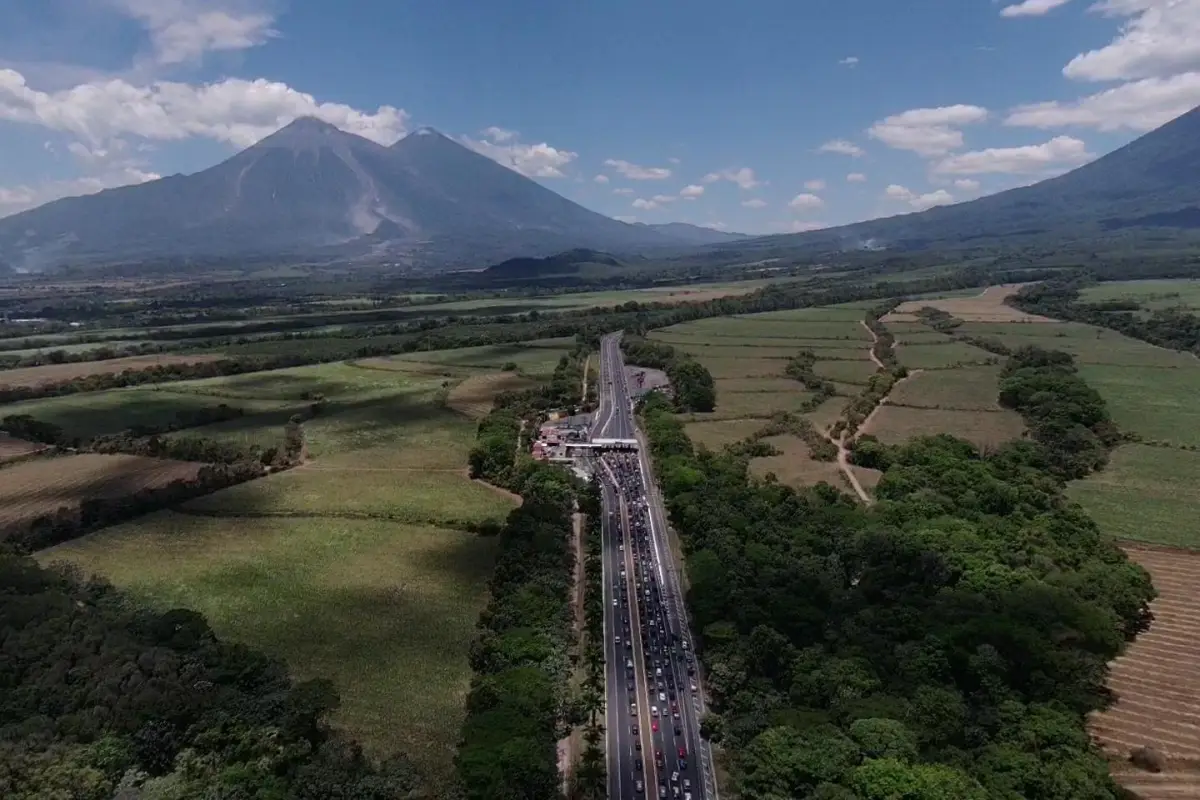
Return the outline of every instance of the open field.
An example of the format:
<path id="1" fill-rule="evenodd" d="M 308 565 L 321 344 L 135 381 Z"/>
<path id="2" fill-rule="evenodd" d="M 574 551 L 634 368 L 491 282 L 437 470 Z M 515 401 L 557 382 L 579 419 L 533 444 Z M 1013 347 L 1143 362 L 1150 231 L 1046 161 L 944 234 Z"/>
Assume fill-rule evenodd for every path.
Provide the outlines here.
<path id="1" fill-rule="evenodd" d="M 877 369 L 873 362 L 866 358 L 866 348 L 863 349 L 864 358 L 860 360 L 826 361 L 818 361 L 814 366 L 813 370 L 816 375 L 834 381 L 851 384 L 866 384 Z"/>
<path id="2" fill-rule="evenodd" d="M 467 656 L 496 551 L 496 540 L 438 527 L 339 519 L 213 519 L 162 512 L 43 552 L 42 562 L 64 559 L 105 577 L 157 608 L 188 607 L 204 613 L 220 637 L 246 642 L 287 660 L 302 678 L 327 677 L 337 685 L 343 701 L 334 718 L 378 756 L 400 751 L 408 754 L 437 780 L 448 780 L 470 678 Z"/>
<path id="3" fill-rule="evenodd" d="M 782 377 L 787 364 L 786 360 L 772 359 L 756 359 L 751 356 L 746 358 L 726 357 L 716 358 L 703 356 L 699 356 L 696 360 L 707 368 L 714 378 L 719 381 L 725 379 Z"/>
<path id="4" fill-rule="evenodd" d="M 717 402 L 715 412 L 690 414 L 688 418 L 694 421 L 740 419 L 751 417 L 766 418 L 779 411 L 799 412 L 804 404 L 812 397 L 812 393 L 807 391 L 797 382 L 793 382 L 795 388 L 791 391 L 773 392 L 752 391 L 746 392 L 739 392 L 732 389 L 736 382 L 727 383 L 717 382 Z"/>
<path id="5" fill-rule="evenodd" d="M 500 370 L 505 364 L 512 363 L 527 374 L 540 376 L 552 373 L 560 358 L 572 348 L 573 342 L 568 339 L 544 340 L 540 343 L 528 343 L 493 345 L 446 350 L 417 352 L 379 359 L 372 359 L 372 363 L 405 362 L 417 362 L 455 367 Z"/>
<path id="6" fill-rule="evenodd" d="M 899 444 L 912 437 L 947 433 L 967 440 L 979 446 L 994 447 L 1021 436 L 1024 430 L 1024 423 L 1014 411 L 975 411 L 929 410 L 884 404 L 862 429 L 862 433 L 874 435 L 887 444 Z"/>
<path id="7" fill-rule="evenodd" d="M 1154 310 L 1179 307 L 1195 310 L 1200 308 L 1200 281 L 1180 279 L 1181 280 L 1154 280 L 1107 282 L 1086 288 L 1081 293 L 1080 298 L 1083 302 L 1094 303 L 1118 300 L 1136 301 L 1143 309 Z"/>
<path id="8" fill-rule="evenodd" d="M 12 437 L 0 431 L 0 464 L 10 461 L 23 458 L 47 449 L 45 445 L 29 442 Z"/>
<path id="9" fill-rule="evenodd" d="M 999 360 L 997 356 L 989 352 L 964 343 L 954 341 L 934 344 L 906 344 L 895 349 L 896 355 L 900 363 L 910 369 L 945 369 L 961 365 L 978 364 Z"/>
<path id="10" fill-rule="evenodd" d="M 1081 376 L 1103 396 L 1116 423 L 1123 430 L 1134 432 L 1150 440 L 1163 441 L 1178 445 L 1200 445 L 1200 371 L 1200 361 L 1193 360 L 1187 367 L 1177 369 L 1133 366 L 1101 366 L 1083 365 L 1080 370 Z"/>
<path id="11" fill-rule="evenodd" d="M 143 488 L 163 486 L 175 480 L 194 478 L 202 464 L 120 455 L 84 454 L 57 458 L 34 459 L 5 468 L 0 478 L 0 527 L 26 522 L 44 514 L 53 513 L 62 507 L 75 508 L 85 499 L 124 496 Z"/>
<path id="12" fill-rule="evenodd" d="M 1028 314 L 1005 304 L 1004 300 L 1018 291 L 1025 284 L 1007 284 L 987 287 L 983 292 L 975 296 L 940 299 L 920 299 L 903 303 L 882 319 L 884 323 L 917 321 L 915 314 L 925 307 L 937 308 L 965 321 L 988 322 L 1002 322 L 1019 321 L 1049 323 L 1054 322 L 1048 318 Z"/>
<path id="13" fill-rule="evenodd" d="M 685 431 L 695 444 L 702 444 L 713 450 L 718 450 L 726 446 L 743 440 L 763 428 L 765 422 L 760 419 L 739 419 L 689 423 L 685 425 Z"/>
<path id="14" fill-rule="evenodd" d="M 1141 633 L 1124 654 L 1112 663 L 1108 686 L 1118 695 L 1116 705 L 1091 717 L 1090 726 L 1094 737 L 1114 760 L 1114 778 L 1145 800 L 1163 800 L 1200 796 L 1200 706 L 1198 702 L 1196 665 L 1200 662 L 1200 618 L 1195 614 L 1196 598 L 1200 591 L 1200 554 L 1134 546 L 1126 549 L 1130 557 L 1149 571 L 1160 596 L 1151 605 L 1155 618 L 1148 632 Z M 1157 774 L 1141 771 L 1124 762 L 1132 750 L 1145 746 L 1156 750 L 1168 759 L 1165 771 Z"/>
<path id="15" fill-rule="evenodd" d="M 1079 502 L 1105 533 L 1118 538 L 1200 550 L 1200 497 L 1195 488 L 1200 472 L 1200 453 L 1169 448 L 1152 447 L 1129 443 L 1114 450 L 1107 468 L 1069 486 L 1068 495 Z"/>
<path id="16" fill-rule="evenodd" d="M 944 409 L 998 411 L 999 379 L 1000 366 L 966 367 L 958 369 L 925 371 L 912 376 L 895 387 L 889 399 L 889 404 L 930 409 Z"/>
<path id="17" fill-rule="evenodd" d="M 798 488 L 814 485 L 823 481 L 837 487 L 844 487 L 844 482 L 836 462 L 822 462 L 810 458 L 806 443 L 797 437 L 788 435 L 770 437 L 762 440 L 780 450 L 780 455 L 752 459 L 750 466 L 752 473 L 761 477 L 773 472 L 781 483 Z"/>
<path id="18" fill-rule="evenodd" d="M 0 386 L 10 386 L 35 387 L 59 383 L 86 376 L 122 372 L 129 369 L 140 370 L 160 365 L 201 363 L 208 361 L 219 360 L 222 356 L 211 354 L 156 354 L 89 362 L 54 364 L 0 371 Z"/>
<path id="19" fill-rule="evenodd" d="M 491 411 L 496 396 L 504 392 L 529 388 L 535 382 L 514 373 L 494 373 L 469 377 L 449 391 L 447 406 L 457 412 L 474 419 L 481 419 Z"/>

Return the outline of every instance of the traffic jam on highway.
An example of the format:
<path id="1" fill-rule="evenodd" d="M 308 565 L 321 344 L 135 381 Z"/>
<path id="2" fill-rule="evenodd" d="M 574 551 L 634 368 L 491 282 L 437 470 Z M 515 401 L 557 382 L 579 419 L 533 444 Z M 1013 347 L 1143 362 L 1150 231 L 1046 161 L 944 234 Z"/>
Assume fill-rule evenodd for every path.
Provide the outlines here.
<path id="1" fill-rule="evenodd" d="M 612 520 L 622 558 L 619 576 L 614 578 L 613 603 L 621 624 L 614 632 L 614 643 L 623 649 L 627 689 L 631 697 L 641 696 L 641 687 L 635 685 L 641 672 L 649 705 L 650 719 L 639 722 L 637 700 L 630 703 L 631 731 L 635 749 L 642 751 L 641 723 L 649 726 L 653 745 L 654 772 L 658 777 L 657 796 L 692 800 L 693 789 L 689 766 L 687 718 L 681 716 L 680 703 L 698 691 L 694 654 L 686 638 L 681 637 L 671 622 L 655 562 L 649 514 L 637 454 L 609 453 L 603 456 L 625 502 L 629 535 L 619 517 Z M 640 795 L 646 793 L 645 754 L 634 760 L 634 790 Z M 644 660 L 643 669 L 635 669 L 639 652 Z M 626 564 L 632 564 L 632 575 L 627 574 Z"/>

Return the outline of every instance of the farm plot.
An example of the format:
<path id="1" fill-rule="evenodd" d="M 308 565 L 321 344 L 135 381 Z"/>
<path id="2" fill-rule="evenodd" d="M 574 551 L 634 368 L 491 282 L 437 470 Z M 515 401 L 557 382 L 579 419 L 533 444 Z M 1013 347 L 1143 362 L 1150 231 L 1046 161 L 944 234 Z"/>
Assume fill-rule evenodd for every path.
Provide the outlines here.
<path id="1" fill-rule="evenodd" d="M 119 373 L 128 370 L 142 370 L 157 366 L 176 364 L 194 364 L 219 360 L 222 356 L 211 354 L 156 354 L 89 362 L 54 364 L 0 371 L 0 386 L 17 387 L 36 387 L 65 382 L 73 379 L 102 374 Z"/>
<path id="2" fill-rule="evenodd" d="M 999 411 L 999 365 L 953 369 L 925 371 L 911 376 L 897 385 L 889 398 L 889 404 L 917 408 L 980 411 Z"/>
<path id="3" fill-rule="evenodd" d="M 567 340 L 556 339 L 512 344 L 492 345 L 445 350 L 416 352 L 380 359 L 379 362 L 417 362 L 446 365 L 452 367 L 499 370 L 505 365 L 510 363 L 529 375 L 548 375 L 552 373 L 562 355 L 566 355 L 573 345 L 561 343 Z"/>
<path id="4" fill-rule="evenodd" d="M 1149 440 L 1163 441 L 1178 445 L 1200 445 L 1200 404 L 1195 401 L 1200 394 L 1200 362 L 1194 361 L 1180 369 L 1130 366 L 1081 365 L 1080 375 L 1103 396 L 1116 423 L 1123 430 L 1134 432 Z"/>
<path id="5" fill-rule="evenodd" d="M 738 419 L 752 417 L 768 417 L 777 411 L 801 412 L 804 404 L 813 396 L 811 392 L 806 392 L 799 383 L 794 383 L 795 388 L 791 391 L 775 392 L 754 391 L 746 392 L 733 391 L 718 381 L 717 388 L 717 404 L 714 412 L 690 415 L 693 420 Z"/>
<path id="6" fill-rule="evenodd" d="M 46 450 L 47 446 L 41 444 L 26 441 L 12 437 L 0 431 L 0 464 L 24 458 Z"/>
<path id="7" fill-rule="evenodd" d="M 885 444 L 900 444 L 912 437 L 947 433 L 964 439 L 982 447 L 994 447 L 1021 436 L 1024 430 L 1024 423 L 1016 413 L 1009 411 L 975 411 L 931 410 L 883 404 L 863 427 L 862 432 L 875 435 Z"/>
<path id="8" fill-rule="evenodd" d="M 1144 309 L 1153 310 L 1180 307 L 1194 310 L 1200 308 L 1200 281 L 1192 280 L 1144 280 L 1142 281 L 1130 281 L 1108 282 L 1086 288 L 1081 293 L 1080 299 L 1084 302 L 1091 303 L 1119 300 L 1134 301 Z"/>
<path id="9" fill-rule="evenodd" d="M 780 455 L 751 459 L 750 466 L 752 473 L 761 477 L 773 472 L 781 483 L 798 488 L 802 488 L 824 482 L 840 487 L 844 485 L 844 480 L 836 463 L 818 461 L 811 458 L 806 443 L 797 437 L 785 435 L 770 437 L 762 440 L 780 451 Z"/>
<path id="10" fill-rule="evenodd" d="M 120 455 L 83 454 L 58 458 L 46 458 L 27 461 L 4 468 L 0 482 L 0 528 L 20 524 L 65 507 L 74 509 L 85 499 L 120 497 L 145 488 L 164 486 L 176 480 L 194 479 L 202 464 Z"/>
<path id="11" fill-rule="evenodd" d="M 1019 291 L 1024 284 L 1006 284 L 988 287 L 981 293 L 972 297 L 960 297 L 940 299 L 922 299 L 905 302 L 883 318 L 884 323 L 917 321 L 915 314 L 925 307 L 933 307 L 944 311 L 962 320 L 984 322 L 1004 322 L 1017 321 L 1053 323 L 1049 318 L 1028 314 L 1005 304 L 1003 300 Z"/>
<path id="12" fill-rule="evenodd" d="M 1114 451 L 1106 468 L 1070 485 L 1067 491 L 1070 497 L 1080 503 L 1105 533 L 1116 538 L 1196 549 L 1200 549 L 1200 498 L 1195 489 L 1200 477 L 1200 453 L 1128 443 Z"/>
<path id="13" fill-rule="evenodd" d="M 493 373 L 474 376 L 466 379 L 449 391 L 447 404 L 451 409 L 472 419 L 480 419 L 486 416 L 491 410 L 496 397 L 503 392 L 524 389 L 534 385 L 532 380 L 513 373 Z"/>
<path id="14" fill-rule="evenodd" d="M 333 718 L 378 757 L 403 751 L 436 780 L 449 781 L 470 678 L 468 652 L 478 615 L 487 600 L 487 586 L 497 541 L 445 528 L 338 519 L 212 519 L 162 512 L 42 552 L 41 561 L 66 560 L 89 572 L 102 574 L 135 597 L 160 609 L 187 607 L 203 613 L 221 638 L 246 643 L 287 660 L 301 679 L 320 677 L 332 679 L 343 701 Z"/>
<path id="15" fill-rule="evenodd" d="M 743 440 L 755 433 L 763 427 L 764 423 L 762 419 L 740 419 L 690 423 L 685 425 L 685 432 L 693 442 L 706 446 L 712 450 L 718 450 L 726 446 Z"/>
<path id="16" fill-rule="evenodd" d="M 783 377 L 787 362 L 781 359 L 735 358 L 722 357 L 718 358 L 699 356 L 696 360 L 708 369 L 716 381 L 745 378 L 768 377 Z"/>
<path id="17" fill-rule="evenodd" d="M 865 358 L 861 360 L 819 361 L 815 364 L 813 370 L 816 375 L 833 381 L 850 384 L 865 385 L 877 370 L 875 364 Z"/>
<path id="18" fill-rule="evenodd" d="M 1160 596 L 1150 605 L 1155 618 L 1149 630 L 1139 635 L 1124 654 L 1110 665 L 1109 687 L 1118 696 L 1114 706 L 1091 717 L 1090 728 L 1104 751 L 1114 760 L 1113 773 L 1118 782 L 1145 800 L 1161 800 L 1200 796 L 1200 705 L 1197 701 L 1196 663 L 1200 663 L 1200 623 L 1195 613 L 1195 598 L 1200 592 L 1200 554 L 1133 546 L 1126 549 L 1130 558 L 1148 570 Z M 1140 747 L 1150 747 L 1166 758 L 1165 769 L 1158 774 L 1138 771 L 1126 762 L 1131 752 Z"/>
<path id="19" fill-rule="evenodd" d="M 962 365 L 981 364 L 996 361 L 998 357 L 987 351 L 964 343 L 949 341 L 944 343 L 930 344 L 906 344 L 896 349 L 896 355 L 901 364 L 911 369 L 946 369 Z"/>

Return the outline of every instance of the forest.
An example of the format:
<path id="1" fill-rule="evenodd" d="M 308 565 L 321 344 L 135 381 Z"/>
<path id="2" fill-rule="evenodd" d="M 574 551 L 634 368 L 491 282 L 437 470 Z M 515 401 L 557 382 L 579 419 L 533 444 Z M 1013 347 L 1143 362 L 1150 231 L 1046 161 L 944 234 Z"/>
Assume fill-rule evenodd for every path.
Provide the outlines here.
<path id="1" fill-rule="evenodd" d="M 714 378 L 705 367 L 689 355 L 675 349 L 671 345 L 642 338 L 626 336 L 622 338 L 621 348 L 628 364 L 662 370 L 667 376 L 670 382 L 676 410 L 682 412 L 711 412 L 715 409 L 716 397 Z"/>
<path id="2" fill-rule="evenodd" d="M 902 446 L 884 446 L 867 438 L 854 455 L 885 470 L 874 507 L 864 508 L 826 484 L 802 492 L 749 474 L 746 458 L 734 450 L 718 454 L 694 447 L 668 405 L 653 395 L 640 408 L 670 515 L 687 554 L 688 601 L 714 699 L 703 731 L 729 753 L 733 785 L 742 796 L 768 800 L 815 798 L 822 800 L 1113 800 L 1123 796 L 1085 729 L 1086 715 L 1111 701 L 1104 685 L 1108 663 L 1147 624 L 1153 591 L 1148 574 L 1125 557 L 1063 493 L 1063 475 L 1094 463 L 1090 449 L 1075 447 L 1075 427 L 1102 430 L 1107 414 L 1076 386 L 1074 373 L 1060 357 L 1027 353 L 1005 367 L 1011 402 L 1048 435 L 1014 442 L 988 454 L 949 436 L 921 438 Z"/>

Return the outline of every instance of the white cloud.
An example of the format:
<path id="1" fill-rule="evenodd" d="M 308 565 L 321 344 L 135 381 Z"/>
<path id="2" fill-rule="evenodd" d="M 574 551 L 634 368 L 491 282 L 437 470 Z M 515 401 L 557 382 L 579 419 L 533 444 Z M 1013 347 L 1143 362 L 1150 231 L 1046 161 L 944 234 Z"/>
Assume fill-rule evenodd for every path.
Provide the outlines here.
<path id="1" fill-rule="evenodd" d="M 946 107 L 912 109 L 876 122 L 867 132 L 870 136 L 893 148 L 911 151 L 927 157 L 943 155 L 962 146 L 963 137 L 960 126 L 981 122 L 987 118 L 989 111 L 979 106 L 960 104 Z"/>
<path id="2" fill-rule="evenodd" d="M 813 194 L 807 193 L 803 193 L 795 196 L 788 204 L 790 208 L 797 209 L 814 209 L 824 207 L 824 201 L 819 197 Z"/>
<path id="3" fill-rule="evenodd" d="M 748 200 L 742 201 L 741 205 L 744 207 L 754 209 L 760 209 L 766 207 L 767 203 L 763 200 L 759 198 L 753 198 Z"/>
<path id="4" fill-rule="evenodd" d="M 504 130 L 500 141 L 481 141 L 463 137 L 462 142 L 475 151 L 527 177 L 534 178 L 563 178 L 566 174 L 561 170 L 577 158 L 577 153 L 555 148 L 544 142 L 536 144 L 525 144 L 519 141 L 517 133 Z"/>
<path id="5" fill-rule="evenodd" d="M 655 167 L 644 167 L 627 161 L 616 159 L 607 159 L 604 164 L 614 169 L 623 176 L 632 180 L 661 180 L 671 177 L 672 172 L 669 168 Z"/>
<path id="6" fill-rule="evenodd" d="M 312 95 L 300 92 L 283 83 L 259 79 L 251 81 L 231 78 L 210 84 L 196 85 L 163 81 L 140 87 L 118 79 L 85 84 L 54 92 L 40 92 L 28 86 L 22 74 L 10 69 L 0 69 L 0 119 L 30 124 L 73 134 L 95 146 L 116 137 L 131 136 L 154 140 L 212 139 L 245 148 L 301 116 L 314 116 L 340 128 L 388 145 L 405 135 L 409 117 L 404 110 L 384 105 L 372 112 L 363 112 L 341 103 L 319 103 Z"/>
<path id="7" fill-rule="evenodd" d="M 610 182 L 608 176 L 601 174 L 597 174 L 593 179 L 595 183 L 602 184 L 606 184 Z"/>
<path id="8" fill-rule="evenodd" d="M 1049 129 L 1068 126 L 1090 127 L 1105 131 L 1126 129 L 1138 132 L 1149 131 L 1200 105 L 1200 71 L 1182 73 L 1168 78 L 1148 78 L 1123 84 L 1069 103 L 1045 102 L 1020 106 L 1012 110 L 1004 121 L 1006 125 Z"/>
<path id="9" fill-rule="evenodd" d="M 858 57 L 854 56 L 849 56 L 839 60 L 838 63 L 840 65 L 848 66 L 852 67 L 857 65 L 860 61 Z"/>
<path id="10" fill-rule="evenodd" d="M 1001 16 L 1006 17 L 1041 16 L 1071 1 L 1069 0 L 1024 0 L 1022 2 L 1004 7 L 1001 11 Z"/>
<path id="11" fill-rule="evenodd" d="M 507 142 L 515 138 L 517 135 L 515 131 L 510 130 L 495 126 L 491 126 L 484 129 L 480 132 L 482 136 L 494 142 L 501 143 Z"/>
<path id="12" fill-rule="evenodd" d="M 846 182 L 857 183 L 865 182 L 868 178 L 865 174 L 858 172 L 853 172 L 846 175 Z"/>
<path id="13" fill-rule="evenodd" d="M 110 188 L 156 180 L 160 175 L 133 167 L 121 167 L 102 170 L 98 175 L 69 180 L 48 182 L 37 186 L 21 185 L 9 188 L 0 187 L 0 217 L 7 216 L 66 197 L 91 194 Z"/>
<path id="14" fill-rule="evenodd" d="M 674 165 L 679 165 L 681 162 L 679 158 L 673 157 L 671 157 L 667 159 L 669 163 L 673 164 Z"/>
<path id="15" fill-rule="evenodd" d="M 663 205 L 673 203 L 677 198 L 676 196 L 672 195 L 659 194 L 652 197 L 651 201 L 659 205 Z"/>
<path id="16" fill-rule="evenodd" d="M 686 186 L 679 191 L 679 196 L 685 199 L 693 200 L 704 194 L 705 190 L 703 186 L 693 184 Z"/>
<path id="17" fill-rule="evenodd" d="M 901 185 L 891 184 L 885 188 L 885 195 L 889 198 L 905 202 L 916 210 L 925 210 L 935 206 L 944 205 L 954 202 L 953 196 L 944 189 L 939 189 L 933 192 L 924 194 L 918 194 Z"/>
<path id="18" fill-rule="evenodd" d="M 765 182 L 757 180 L 753 169 L 746 167 L 735 169 L 727 169 L 709 173 L 702 179 L 704 183 L 710 184 L 721 180 L 725 180 L 735 183 L 743 190 L 750 190 L 762 186 Z"/>
<path id="19" fill-rule="evenodd" d="M 149 33 L 155 63 L 166 65 L 198 62 L 207 52 L 243 50 L 263 44 L 279 34 L 273 27 L 275 16 L 254 2 L 230 2 L 207 0 L 108 0 L 117 10 L 141 23 Z"/>
<path id="20" fill-rule="evenodd" d="M 817 150 L 821 153 L 831 153 L 845 155 L 857 158 L 862 156 L 866 153 L 862 148 L 846 140 L 838 139 L 823 143 Z"/>
<path id="21" fill-rule="evenodd" d="M 613 194 L 627 196 L 632 195 L 636 192 L 631 188 L 622 187 L 613 189 Z"/>
<path id="22" fill-rule="evenodd" d="M 1093 158 L 1083 141 L 1067 136 L 1058 136 L 1042 144 L 1003 148 L 995 148 L 966 152 L 948 157 L 935 165 L 934 171 L 943 174 L 971 175 L 976 174 L 1040 174 L 1058 171 L 1065 167 L 1077 166 Z"/>
<path id="23" fill-rule="evenodd" d="M 965 178 L 963 179 L 958 179 L 954 181 L 954 186 L 958 189 L 969 192 L 974 192 L 979 190 L 981 186 L 980 182 L 973 179 Z"/>
<path id="24" fill-rule="evenodd" d="M 1167 76 L 1181 72 L 1200 69 L 1200 0 L 1100 0 L 1091 9 L 1110 17 L 1127 19 L 1112 42 L 1104 47 L 1077 55 L 1063 68 L 1063 74 L 1069 78 L 1087 81 L 1129 80 Z"/>
<path id="25" fill-rule="evenodd" d="M 811 191 L 820 191 L 826 188 L 826 182 L 821 179 L 814 179 L 806 181 L 803 185 L 805 188 Z"/>

